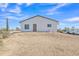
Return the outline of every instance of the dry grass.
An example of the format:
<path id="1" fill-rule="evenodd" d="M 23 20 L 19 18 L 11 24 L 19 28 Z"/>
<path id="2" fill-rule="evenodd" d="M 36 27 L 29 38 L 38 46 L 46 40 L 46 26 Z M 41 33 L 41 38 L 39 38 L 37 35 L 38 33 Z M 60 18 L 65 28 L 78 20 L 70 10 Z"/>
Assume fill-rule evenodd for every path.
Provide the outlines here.
<path id="1" fill-rule="evenodd" d="M 59 55 L 57 56 L 64 55 L 79 55 L 79 36 L 65 34 L 59 33 L 55 33 L 41 32 L 23 32 L 21 33 L 16 33 L 12 35 L 8 38 L 7 38 L 3 41 L 4 45 L 3 43 L 3 49 L 0 50 L 0 55 L 20 55 L 20 56 L 24 55 L 22 56 L 26 55 L 24 56 L 30 55 L 34 56 L 35 54 L 35 56 L 40 55 L 45 56 L 43 55 L 47 56 L 52 55 L 50 56 L 55 55 Z"/>
<path id="2" fill-rule="evenodd" d="M 1 31 L 0 32 L 0 39 L 4 39 L 8 37 L 9 33 L 9 31 L 3 30 Z"/>

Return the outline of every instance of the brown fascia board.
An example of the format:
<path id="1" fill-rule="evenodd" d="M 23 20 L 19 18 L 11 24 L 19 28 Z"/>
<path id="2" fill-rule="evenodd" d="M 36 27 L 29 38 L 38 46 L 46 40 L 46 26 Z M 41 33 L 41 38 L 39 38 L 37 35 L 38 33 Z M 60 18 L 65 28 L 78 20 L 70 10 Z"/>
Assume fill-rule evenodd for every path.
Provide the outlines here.
<path id="1" fill-rule="evenodd" d="M 45 17 L 43 16 L 38 15 L 31 17 L 27 19 L 20 21 L 20 23 L 24 22 L 25 21 L 33 18 L 38 16 L 44 18 L 48 19 L 49 20 L 54 21 L 59 23 L 59 22 L 50 18 Z"/>

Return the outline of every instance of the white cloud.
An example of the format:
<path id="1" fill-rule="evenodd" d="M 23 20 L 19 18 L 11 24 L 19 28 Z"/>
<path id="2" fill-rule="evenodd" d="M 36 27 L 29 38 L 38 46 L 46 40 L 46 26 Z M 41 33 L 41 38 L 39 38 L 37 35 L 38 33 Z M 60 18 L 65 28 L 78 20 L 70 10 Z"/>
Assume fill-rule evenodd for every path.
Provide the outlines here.
<path id="1" fill-rule="evenodd" d="M 8 3 L 0 3 L 0 7 L 8 8 L 6 7 L 8 7 Z"/>
<path id="2" fill-rule="evenodd" d="M 20 5 L 18 6 L 25 4 L 27 5 L 25 6 L 30 6 L 34 3 L 17 3 L 17 5 Z"/>
<path id="3" fill-rule="evenodd" d="M 59 14 L 62 12 L 54 11 L 56 12 L 49 12 L 45 15 L 50 15 Z"/>
<path id="4" fill-rule="evenodd" d="M 61 3 L 63 4 L 59 4 L 53 8 L 48 10 L 49 12 L 53 11 L 51 12 L 55 11 L 60 8 L 69 4 L 65 3 Z"/>
<path id="5" fill-rule="evenodd" d="M 65 19 L 65 21 L 72 22 L 79 22 L 79 17 L 75 17 L 71 18 Z"/>
<path id="6" fill-rule="evenodd" d="M 5 19 L 5 17 L 13 14 L 10 13 L 2 13 L 1 15 L 0 13 L 0 17 L 4 17 Z"/>
<path id="7" fill-rule="evenodd" d="M 17 3 L 17 5 L 22 5 L 24 3 Z"/>
<path id="8" fill-rule="evenodd" d="M 21 10 L 19 6 L 17 6 L 13 9 L 10 9 L 9 12 L 16 13 L 16 14 L 20 14 L 21 12 Z"/>
<path id="9" fill-rule="evenodd" d="M 11 19 L 17 19 L 17 17 L 11 16 L 6 16 L 6 18 Z"/>
<path id="10" fill-rule="evenodd" d="M 8 3 L 0 3 L 0 9 L 4 12 L 8 6 Z"/>
<path id="11" fill-rule="evenodd" d="M 5 12 L 5 8 L 1 8 L 2 11 Z"/>
<path id="12" fill-rule="evenodd" d="M 30 6 L 34 3 L 26 3 L 26 6 Z"/>
<path id="13" fill-rule="evenodd" d="M 28 18 L 29 16 L 28 15 L 26 16 L 27 15 L 19 17 L 15 16 L 8 15 L 4 17 L 7 18 L 11 20 L 23 20 Z"/>
<path id="14" fill-rule="evenodd" d="M 7 19 L 8 17 L 9 21 L 9 22 L 14 20 L 18 20 L 18 18 L 14 16 L 6 15 L 8 16 L 5 16 L 2 20 L 1 18 L 0 22 L 3 21 L 7 21 L 4 19 Z"/>
<path id="15" fill-rule="evenodd" d="M 52 8 L 47 10 L 47 15 L 52 15 L 56 13 L 59 8 L 69 5 L 70 4 L 64 3 L 60 3 L 62 4 L 59 4 L 56 6 Z"/>

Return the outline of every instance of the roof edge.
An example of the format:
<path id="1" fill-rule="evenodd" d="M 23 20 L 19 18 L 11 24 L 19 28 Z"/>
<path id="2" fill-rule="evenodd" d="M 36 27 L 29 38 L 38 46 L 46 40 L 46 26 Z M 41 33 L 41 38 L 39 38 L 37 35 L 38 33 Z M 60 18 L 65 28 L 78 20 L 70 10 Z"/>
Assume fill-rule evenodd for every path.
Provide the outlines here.
<path id="1" fill-rule="evenodd" d="M 48 19 L 52 21 L 59 22 L 59 21 L 52 19 L 44 16 L 38 15 L 34 15 L 36 16 L 33 16 L 27 19 L 21 21 L 18 23 L 21 23 L 27 20 L 38 16 L 41 17 Z"/>

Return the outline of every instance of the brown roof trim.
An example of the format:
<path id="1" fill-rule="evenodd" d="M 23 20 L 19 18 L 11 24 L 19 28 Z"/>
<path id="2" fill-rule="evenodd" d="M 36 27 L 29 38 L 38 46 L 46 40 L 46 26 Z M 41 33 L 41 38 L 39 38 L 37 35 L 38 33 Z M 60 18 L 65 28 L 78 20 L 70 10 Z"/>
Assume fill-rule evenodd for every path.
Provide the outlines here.
<path id="1" fill-rule="evenodd" d="M 37 15 L 32 17 L 31 17 L 27 19 L 20 21 L 20 23 L 33 18 L 38 16 L 44 18 L 45 18 L 52 21 L 59 22 L 55 20 L 50 18 L 49 18 L 43 16 Z"/>

